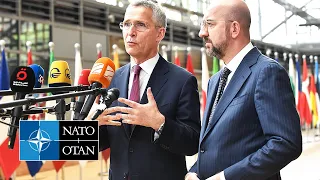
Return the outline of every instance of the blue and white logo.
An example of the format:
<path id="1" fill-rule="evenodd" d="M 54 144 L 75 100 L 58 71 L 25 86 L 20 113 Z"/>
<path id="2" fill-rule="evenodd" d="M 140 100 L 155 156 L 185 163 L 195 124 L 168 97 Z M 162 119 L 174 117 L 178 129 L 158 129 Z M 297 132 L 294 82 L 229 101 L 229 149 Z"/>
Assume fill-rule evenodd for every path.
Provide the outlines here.
<path id="1" fill-rule="evenodd" d="M 20 126 L 19 130 L 20 134 L 20 160 L 32 161 L 47 160 L 59 160 L 59 130 L 60 132 L 59 125 L 59 121 L 20 121 Z"/>
<path id="2" fill-rule="evenodd" d="M 34 131 L 30 134 L 28 142 L 29 142 L 29 145 L 33 150 L 38 152 L 39 154 L 41 151 L 45 151 L 49 146 L 51 141 L 49 134 L 46 131 L 42 130 L 39 128 L 38 130 Z"/>

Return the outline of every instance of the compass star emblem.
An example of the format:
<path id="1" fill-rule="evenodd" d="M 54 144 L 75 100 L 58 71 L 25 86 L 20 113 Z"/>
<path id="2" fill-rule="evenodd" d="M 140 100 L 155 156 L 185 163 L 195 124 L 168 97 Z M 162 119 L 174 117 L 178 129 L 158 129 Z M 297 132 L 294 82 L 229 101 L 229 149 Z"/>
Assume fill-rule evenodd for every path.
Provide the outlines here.
<path id="1" fill-rule="evenodd" d="M 51 141 L 49 134 L 45 131 L 40 129 L 33 131 L 30 135 L 28 140 L 27 140 L 29 143 L 29 145 L 33 150 L 38 152 L 39 154 L 42 151 L 46 150 L 49 146 Z"/>

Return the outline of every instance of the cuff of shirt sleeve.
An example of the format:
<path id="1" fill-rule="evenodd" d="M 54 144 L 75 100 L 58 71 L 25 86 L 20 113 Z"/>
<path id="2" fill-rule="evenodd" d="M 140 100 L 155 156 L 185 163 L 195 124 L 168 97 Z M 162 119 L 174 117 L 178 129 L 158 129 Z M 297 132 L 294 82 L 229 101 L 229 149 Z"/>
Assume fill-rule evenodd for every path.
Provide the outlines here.
<path id="1" fill-rule="evenodd" d="M 220 180 L 226 180 L 225 177 L 224 172 L 223 170 L 220 174 Z"/>
<path id="2" fill-rule="evenodd" d="M 154 141 L 156 141 L 160 136 L 163 129 L 165 123 L 163 123 L 159 126 L 161 127 L 156 131 L 155 130 L 154 137 Z"/>

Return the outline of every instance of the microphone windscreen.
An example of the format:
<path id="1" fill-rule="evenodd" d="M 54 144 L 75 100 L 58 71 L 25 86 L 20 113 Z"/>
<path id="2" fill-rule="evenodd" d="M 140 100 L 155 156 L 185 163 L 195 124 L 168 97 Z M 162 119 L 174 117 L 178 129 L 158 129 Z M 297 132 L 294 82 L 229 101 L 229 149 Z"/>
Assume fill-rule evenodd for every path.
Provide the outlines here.
<path id="1" fill-rule="evenodd" d="M 65 61 L 60 60 L 56 61 L 53 61 L 50 68 L 49 73 L 49 77 L 48 81 L 49 87 L 54 87 L 67 86 L 71 86 L 71 80 L 70 69 L 68 63 Z"/>
<path id="2" fill-rule="evenodd" d="M 41 66 L 36 64 L 33 64 L 28 67 L 32 68 L 33 71 L 35 75 L 35 83 L 34 88 L 41 88 L 42 84 L 43 86 L 44 78 L 44 70 Z"/>
<path id="3" fill-rule="evenodd" d="M 115 66 L 114 62 L 110 59 L 106 57 L 102 57 L 97 60 L 93 66 L 93 68 L 92 68 L 88 79 L 90 84 L 94 83 L 95 82 L 101 83 L 103 88 L 107 88 L 109 86 L 114 74 L 115 70 Z"/>
<path id="4" fill-rule="evenodd" d="M 81 72 L 78 82 L 78 86 L 79 85 L 89 86 L 90 84 L 88 80 L 89 75 L 91 71 L 90 69 L 83 69 Z"/>
<path id="5" fill-rule="evenodd" d="M 32 92 L 33 89 L 35 84 L 35 75 L 32 69 L 32 68 L 25 66 L 18 66 L 13 72 L 10 79 L 10 86 L 12 91 L 15 92 L 19 92 L 28 93 Z"/>

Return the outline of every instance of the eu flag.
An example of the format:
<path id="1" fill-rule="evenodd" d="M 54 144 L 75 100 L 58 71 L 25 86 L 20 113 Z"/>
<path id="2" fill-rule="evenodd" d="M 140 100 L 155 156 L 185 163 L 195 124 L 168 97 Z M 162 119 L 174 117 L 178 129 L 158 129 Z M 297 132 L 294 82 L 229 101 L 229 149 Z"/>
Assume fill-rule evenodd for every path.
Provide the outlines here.
<path id="1" fill-rule="evenodd" d="M 2 54 L 0 70 L 0 90 L 9 90 L 10 86 L 10 77 L 8 67 L 6 60 L 5 48 L 4 47 L 1 53 Z M 0 99 L 2 98 L 1 96 Z"/>

